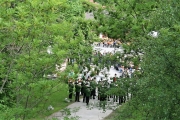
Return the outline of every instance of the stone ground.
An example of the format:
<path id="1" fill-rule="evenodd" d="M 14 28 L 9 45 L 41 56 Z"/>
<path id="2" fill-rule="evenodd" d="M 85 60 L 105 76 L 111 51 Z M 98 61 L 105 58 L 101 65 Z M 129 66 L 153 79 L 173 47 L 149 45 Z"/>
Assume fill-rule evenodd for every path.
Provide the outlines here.
<path id="1" fill-rule="evenodd" d="M 96 98 L 93 100 L 94 99 L 90 99 L 89 106 L 86 105 L 86 103 L 83 103 L 81 98 L 80 102 L 75 102 L 70 105 L 65 109 L 67 110 L 62 111 L 62 110 L 57 112 L 46 118 L 46 120 L 53 120 L 51 119 L 55 118 L 59 120 L 64 120 L 66 118 L 70 118 L 74 120 L 104 120 L 102 119 L 108 116 L 108 115 L 112 113 L 115 108 L 116 110 L 116 108 L 118 104 L 117 102 L 113 102 L 112 98 L 111 100 L 107 102 L 106 106 L 106 110 L 104 111 L 99 105 L 99 101 L 96 96 Z M 121 74 L 116 70 L 115 70 L 113 66 L 112 66 L 108 72 L 110 74 L 107 76 L 112 77 L 115 75 L 113 74 L 117 74 L 118 77 Z M 94 47 L 96 48 L 94 49 L 101 49 L 101 52 L 110 52 L 114 51 L 114 48 Z M 97 76 L 97 80 L 99 80 L 103 75 L 104 74 L 99 74 L 99 76 Z M 66 114 L 69 113 L 69 115 Z"/>
<path id="2" fill-rule="evenodd" d="M 78 102 L 72 104 L 67 107 L 67 109 L 71 111 L 71 115 L 66 116 L 69 118 L 72 118 L 74 120 L 76 117 L 77 119 L 75 120 L 103 120 L 103 118 L 104 118 L 110 114 L 113 110 L 114 109 L 117 107 L 116 103 L 113 104 L 110 102 L 109 101 L 107 107 L 105 111 L 100 107 L 99 106 L 99 101 L 97 99 L 93 100 L 91 98 L 89 105 L 90 106 L 86 106 L 86 104 L 82 102 Z M 53 114 L 49 117 L 47 118 L 51 120 L 53 118 L 57 118 L 59 120 L 64 120 L 64 119 L 66 115 L 61 111 L 57 112 Z M 80 100 L 82 101 L 82 99 Z"/>

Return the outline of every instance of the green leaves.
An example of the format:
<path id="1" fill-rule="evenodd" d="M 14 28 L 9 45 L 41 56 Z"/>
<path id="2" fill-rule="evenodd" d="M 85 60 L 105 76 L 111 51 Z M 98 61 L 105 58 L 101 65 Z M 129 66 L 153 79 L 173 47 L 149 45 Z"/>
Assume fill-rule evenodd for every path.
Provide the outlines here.
<path id="1" fill-rule="evenodd" d="M 137 118 L 146 119 L 178 119 L 177 114 L 180 109 L 176 107 L 180 104 L 173 101 L 179 101 L 179 98 L 177 96 L 177 89 L 179 89 L 179 70 L 180 66 L 179 57 L 180 50 L 178 46 L 180 45 L 179 32 L 179 11 L 179 7 L 176 7 L 180 4 L 176 1 L 160 1 L 152 0 L 147 2 L 146 0 L 118 0 L 104 1 L 100 0 L 97 2 L 107 5 L 105 9 L 108 13 L 107 15 L 103 14 L 101 10 L 95 12 L 95 15 L 99 24 L 98 28 L 99 32 L 103 32 L 111 38 L 121 39 L 121 42 L 123 42 L 123 48 L 125 49 L 125 53 L 131 53 L 131 49 L 136 52 L 132 55 L 138 55 L 140 51 L 144 52 L 143 58 L 143 62 L 141 64 L 142 71 L 136 71 L 138 81 L 135 87 L 131 89 L 134 89 L 133 94 L 136 94 L 136 98 L 135 96 L 129 103 L 128 108 L 131 108 L 131 113 L 128 118 L 120 118 L 123 119 L 139 119 Z M 156 39 L 147 35 L 150 31 L 156 31 L 160 34 Z M 132 62 L 133 61 L 135 66 L 140 64 L 139 63 L 140 56 L 133 56 Z M 127 110 L 123 112 L 127 114 Z"/>
<path id="2" fill-rule="evenodd" d="M 57 51 L 57 53 L 56 53 L 59 58 L 65 58 L 63 57 L 67 56 L 67 51 L 63 50 L 59 50 L 61 51 Z"/>
<path id="3" fill-rule="evenodd" d="M 26 119 L 26 116 L 31 115 L 36 112 L 37 113 L 38 109 L 34 109 L 42 102 L 46 101 L 53 88 L 57 84 L 55 81 L 47 80 L 43 75 L 48 75 L 59 74 L 55 67 L 56 64 L 61 65 L 63 61 L 69 57 L 77 58 L 75 57 L 82 52 L 79 51 L 79 44 L 85 39 L 84 35 L 88 35 L 86 38 L 91 39 L 89 34 L 91 29 L 92 23 L 84 20 L 83 16 L 84 12 L 85 12 L 81 1 L 69 2 L 66 0 L 46 0 L 42 1 L 32 0 L 21 1 L 15 0 L 0 0 L 1 7 L 0 12 L 1 13 L 0 22 L 0 37 L 1 41 L 0 48 L 0 58 L 1 63 L 0 68 L 1 76 L 0 74 L 0 79 L 7 80 L 7 83 L 4 87 L 0 82 L 0 87 L 7 89 L 7 92 L 3 93 L 1 97 L 3 101 L 8 101 L 6 102 L 0 103 L 0 105 L 7 105 L 7 111 L 11 111 L 18 106 L 22 107 L 23 109 L 18 107 L 18 111 L 9 113 L 7 117 L 8 119 L 15 118 L 11 116 L 16 116 L 19 118 Z M 52 50 L 52 54 L 48 54 L 47 51 L 48 46 L 51 46 Z M 90 46 L 85 46 L 89 54 L 91 53 Z M 9 100 L 14 106 L 8 104 Z M 0 114 L 2 117 L 5 112 Z M 64 80 L 65 82 L 64 78 L 59 78 Z M 68 49 L 71 48 L 71 51 Z M 70 51 L 72 54 L 70 55 Z"/>

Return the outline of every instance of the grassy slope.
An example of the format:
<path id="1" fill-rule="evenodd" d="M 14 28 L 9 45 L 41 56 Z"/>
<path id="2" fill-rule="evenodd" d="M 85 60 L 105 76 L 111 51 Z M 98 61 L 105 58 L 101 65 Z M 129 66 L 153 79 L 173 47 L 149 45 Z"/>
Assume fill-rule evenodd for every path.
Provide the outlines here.
<path id="1" fill-rule="evenodd" d="M 49 96 L 48 100 L 44 103 L 43 102 L 41 107 L 38 108 L 41 109 L 42 109 L 40 113 L 36 113 L 38 114 L 33 118 L 30 120 L 42 120 L 48 116 L 49 116 L 54 113 L 65 108 L 70 104 L 73 102 L 68 103 L 63 100 L 68 97 L 68 89 L 67 84 L 60 84 L 59 87 L 60 89 Z M 54 110 L 47 110 L 47 108 L 50 104 L 51 105 L 54 107 Z"/>
<path id="2" fill-rule="evenodd" d="M 35 118 L 29 119 L 32 120 L 42 120 L 48 116 L 49 116 L 54 113 L 65 108 L 69 105 L 73 103 L 73 101 L 69 103 L 68 103 L 64 101 L 66 97 L 67 99 L 68 97 L 68 85 L 65 83 L 61 83 L 60 85 L 57 81 L 57 85 L 56 89 L 53 89 L 57 92 L 55 92 L 49 96 L 47 101 L 44 103 L 42 103 L 42 107 L 38 108 L 43 110 L 41 110 L 42 112 L 36 115 Z M 72 68 L 72 66 L 68 66 L 65 71 L 69 71 L 73 69 L 77 74 L 78 70 L 78 67 L 76 63 Z M 47 110 L 47 108 L 50 104 L 51 105 L 54 107 L 54 110 Z M 74 101 L 74 98 L 73 99 Z"/>
<path id="3" fill-rule="evenodd" d="M 142 120 L 144 119 L 143 112 L 144 111 L 138 110 L 133 109 L 133 108 L 128 102 L 124 104 L 111 113 L 110 115 L 103 119 L 106 120 Z"/>

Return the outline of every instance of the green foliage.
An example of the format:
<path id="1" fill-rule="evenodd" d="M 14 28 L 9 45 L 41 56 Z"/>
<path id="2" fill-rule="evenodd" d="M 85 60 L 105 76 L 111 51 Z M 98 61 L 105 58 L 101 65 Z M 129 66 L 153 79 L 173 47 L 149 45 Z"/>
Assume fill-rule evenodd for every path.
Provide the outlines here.
<path id="1" fill-rule="evenodd" d="M 130 86 L 131 90 L 132 98 L 129 103 L 126 107 L 126 109 L 122 109 L 123 113 L 120 112 L 116 119 L 130 119 L 128 120 L 135 119 L 180 119 L 177 115 L 180 110 L 178 107 L 179 105 L 179 73 L 180 75 L 179 66 L 179 54 L 180 50 L 178 46 L 179 46 L 180 42 L 179 37 L 179 22 L 180 18 L 179 13 L 179 2 L 175 0 L 167 1 L 161 1 L 153 0 L 149 1 L 143 0 L 130 0 L 126 1 L 122 0 L 107 0 L 105 1 L 100 0 L 96 1 L 99 2 L 106 6 L 98 11 L 95 11 L 96 18 L 99 23 L 98 30 L 106 34 L 111 38 L 120 39 L 120 41 L 124 43 L 123 47 L 125 50 L 124 54 L 133 54 L 133 58 L 125 58 L 123 59 L 125 62 L 131 60 L 133 61 L 135 65 L 141 65 L 141 71 L 136 71 L 134 80 L 137 80 L 131 83 L 136 86 Z M 148 35 L 149 32 L 153 31 L 153 30 L 159 33 L 158 37 L 155 38 Z M 144 53 L 143 57 L 139 56 L 140 51 Z M 104 10 L 108 14 L 102 14 Z M 143 62 L 139 63 L 140 59 L 144 60 Z M 130 53 L 132 49 L 135 53 Z"/>
<path id="2" fill-rule="evenodd" d="M 1 60 L 0 69 L 1 74 L 0 77 L 1 81 L 0 82 L 0 105 L 3 112 L 0 113 L 3 119 L 27 119 L 33 117 L 40 111 L 43 113 L 42 109 L 49 98 L 53 92 L 58 93 L 57 85 L 63 84 L 64 79 L 65 75 L 59 73 L 55 68 L 56 64 L 61 65 L 66 58 L 70 57 L 75 58 L 77 55 L 80 43 L 83 41 L 88 42 L 85 38 L 90 39 L 93 33 L 89 32 L 91 29 L 92 22 L 84 20 L 84 9 L 81 1 L 73 1 L 73 2 L 65 0 L 58 1 L 56 0 L 47 0 L 43 1 L 31 0 L 22 1 L 16 0 L 0 0 L 1 7 L 0 12 L 1 13 L 0 20 L 0 37 L 1 41 L 0 48 L 0 62 Z M 47 75 L 51 75 L 53 74 L 57 74 L 59 78 L 53 81 L 46 78 Z M 91 53 L 91 46 L 85 46 L 89 53 Z M 47 50 L 51 45 L 51 54 L 47 54 Z M 75 65 L 75 68 L 73 68 L 76 74 L 78 73 L 77 65 Z M 85 27 L 90 28 L 85 30 L 84 31 Z M 73 50 L 73 56 L 70 55 Z M 80 22 L 75 22 L 78 20 Z M 78 31 L 78 34 L 75 32 Z M 57 91 L 53 91 L 56 89 Z"/>
<path id="3" fill-rule="evenodd" d="M 1 41 L 0 48 L 0 74 L 0 107 L 1 111 L 0 116 L 4 119 L 25 119 L 30 118 L 41 111 L 43 107 L 47 107 L 45 102 L 49 100 L 50 94 L 59 90 L 57 85 L 63 85 L 62 81 L 66 78 L 66 73 L 62 74 L 60 80 L 53 81 L 45 79 L 44 75 L 58 73 L 55 69 L 55 64 L 61 64 L 67 57 L 75 61 L 70 63 L 72 65 L 67 71 L 73 69 L 75 73 L 75 79 L 78 72 L 78 67 L 88 60 L 92 53 L 92 49 L 90 45 L 93 41 L 97 41 L 96 33 L 102 32 L 112 38 L 119 39 L 123 44 L 125 51 L 123 55 L 116 55 L 110 58 L 104 58 L 99 66 L 100 69 L 103 68 L 108 59 L 112 62 L 117 62 L 117 56 L 120 56 L 124 62 L 123 64 L 127 66 L 128 62 L 133 61 L 136 66 L 141 65 L 142 71 L 137 71 L 134 78 L 130 81 L 123 80 L 125 86 L 119 83 L 120 91 L 113 91 L 119 94 L 126 92 L 127 88 L 130 88 L 132 98 L 116 119 L 180 119 L 178 115 L 180 111 L 179 107 L 180 95 L 179 97 L 180 89 L 179 83 L 180 67 L 179 61 L 180 57 L 180 48 L 179 50 L 180 39 L 179 35 L 180 31 L 179 23 L 180 19 L 179 12 L 179 3 L 177 0 L 163 1 L 153 0 L 149 1 L 143 0 L 98 0 L 104 7 L 85 1 L 76 0 L 72 1 L 63 0 L 59 1 L 55 0 L 42 1 L 32 0 L 21 1 L 17 0 L 0 0 L 1 7 L 0 12 L 1 13 L 0 22 L 0 37 Z M 83 14 L 88 11 L 94 11 L 95 20 L 85 20 Z M 156 39 L 147 34 L 153 30 L 158 31 L 159 35 Z M 143 58 L 143 62 L 139 63 L 140 57 L 139 52 L 144 52 Z M 47 49 L 50 45 L 52 49 L 52 54 L 47 54 Z M 95 58 L 94 64 L 99 64 L 98 59 Z M 127 55 L 132 53 L 133 57 L 125 57 Z M 86 66 L 90 69 L 89 62 Z M 131 87 L 129 83 L 133 84 Z"/>
<path id="4" fill-rule="evenodd" d="M 33 93 L 29 101 L 33 102 L 32 103 L 28 105 L 33 108 L 30 108 L 25 111 L 29 113 L 28 114 L 26 117 L 29 119 L 33 119 L 33 118 L 37 120 L 39 119 L 39 120 L 44 118 L 59 110 L 60 109 L 62 109 L 68 105 L 68 103 L 64 103 L 64 97 L 65 99 L 68 95 L 68 88 L 66 84 L 56 81 L 48 81 L 45 83 L 41 83 L 35 84 L 30 86 L 33 88 Z M 14 114 L 19 115 L 24 113 L 24 108 L 20 104 L 15 107 L 17 108 L 7 108 L 4 110 L 2 111 L 5 113 L 1 113 L 1 118 L 2 120 L 9 119 L 13 119 L 11 118 L 17 119 L 15 118 L 19 116 L 14 117 Z M 47 109 L 49 105 L 52 105 L 54 108 L 54 110 L 50 110 L 50 111 Z M 26 100 L 24 100 L 20 102 L 24 102 Z M 42 86 L 41 84 L 42 84 L 44 85 Z"/>

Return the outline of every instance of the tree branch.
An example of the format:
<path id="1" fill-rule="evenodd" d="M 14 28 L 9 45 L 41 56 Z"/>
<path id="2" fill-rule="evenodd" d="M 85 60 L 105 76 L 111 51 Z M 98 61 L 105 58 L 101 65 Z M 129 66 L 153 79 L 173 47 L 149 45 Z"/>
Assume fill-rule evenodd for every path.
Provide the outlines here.
<path id="1" fill-rule="evenodd" d="M 9 68 L 4 81 L 3 82 L 3 83 L 0 89 L 0 93 L 4 92 L 3 91 L 3 87 L 4 89 L 5 84 L 8 80 L 8 76 L 10 73 L 12 69 L 12 66 L 14 62 L 12 61 Z"/>

